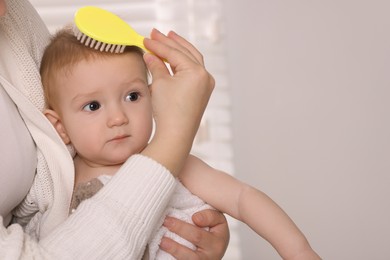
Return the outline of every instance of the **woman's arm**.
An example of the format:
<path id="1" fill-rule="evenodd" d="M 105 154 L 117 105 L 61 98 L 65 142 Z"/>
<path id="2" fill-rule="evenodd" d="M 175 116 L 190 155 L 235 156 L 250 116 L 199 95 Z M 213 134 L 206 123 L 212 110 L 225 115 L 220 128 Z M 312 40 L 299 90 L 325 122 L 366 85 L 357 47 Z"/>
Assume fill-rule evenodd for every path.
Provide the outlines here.
<path id="1" fill-rule="evenodd" d="M 268 241 L 277 251 L 283 259 L 293 259 L 299 256 L 297 259 L 319 259 L 318 255 L 313 251 L 304 235 L 284 211 L 270 198 L 262 192 L 244 183 L 221 171 L 216 170 L 212 168 L 199 159 L 190 155 L 188 161 L 181 172 L 179 177 L 185 186 L 193 193 L 198 196 L 212 206 L 247 224 L 259 235 Z"/>
<path id="2" fill-rule="evenodd" d="M 156 224 L 156 216 L 160 217 L 165 208 L 162 204 L 165 198 L 169 196 L 173 187 L 173 178 L 166 169 L 159 164 L 146 157 L 138 155 L 128 160 L 123 169 L 128 170 L 127 174 L 117 174 L 107 186 L 108 187 L 90 199 L 81 204 L 78 210 L 39 241 L 28 236 L 20 225 L 14 224 L 6 228 L 1 224 L 0 229 L 0 259 L 22 259 L 26 258 L 47 259 L 99 259 L 103 258 L 112 259 L 119 256 L 123 258 L 138 259 L 142 256 L 144 247 L 153 228 Z M 154 191 L 158 196 L 151 196 Z"/>
<path id="3" fill-rule="evenodd" d="M 145 39 L 144 45 L 151 51 L 163 59 L 169 62 L 174 74 L 171 75 L 162 60 L 153 55 L 149 54 L 145 54 L 145 61 L 153 77 L 153 82 L 151 86 L 152 102 L 157 130 L 154 137 L 150 143 L 141 153 L 152 158 L 159 162 L 168 168 L 176 177 L 184 164 L 189 153 L 202 116 L 214 87 L 214 79 L 207 71 L 204 66 L 203 58 L 197 49 L 184 39 L 172 31 L 166 36 L 154 29 L 151 34 L 151 39 Z"/>

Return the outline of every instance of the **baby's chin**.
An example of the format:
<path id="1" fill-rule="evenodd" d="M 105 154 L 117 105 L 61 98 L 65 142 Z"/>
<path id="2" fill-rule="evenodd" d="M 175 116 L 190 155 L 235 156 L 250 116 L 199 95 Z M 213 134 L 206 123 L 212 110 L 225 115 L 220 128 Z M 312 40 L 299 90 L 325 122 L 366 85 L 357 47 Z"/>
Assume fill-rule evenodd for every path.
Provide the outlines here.
<path id="1" fill-rule="evenodd" d="M 122 165 L 126 162 L 127 159 L 126 157 L 126 160 L 116 160 L 103 163 L 102 164 L 102 165 L 115 167 L 116 166 L 120 167 Z"/>
<path id="2" fill-rule="evenodd" d="M 118 152 L 120 151 L 118 149 L 116 154 L 115 152 L 114 152 L 104 158 L 99 158 L 101 159 L 100 163 L 101 165 L 112 166 L 119 166 L 125 163 L 128 159 L 134 155 L 139 154 L 142 150 L 135 152 L 135 149 L 130 149 L 132 150 Z"/>
<path id="3" fill-rule="evenodd" d="M 127 159 L 131 157 L 131 155 L 127 156 L 125 156 L 111 160 L 104 165 L 115 166 L 120 166 L 124 164 L 127 160 Z"/>

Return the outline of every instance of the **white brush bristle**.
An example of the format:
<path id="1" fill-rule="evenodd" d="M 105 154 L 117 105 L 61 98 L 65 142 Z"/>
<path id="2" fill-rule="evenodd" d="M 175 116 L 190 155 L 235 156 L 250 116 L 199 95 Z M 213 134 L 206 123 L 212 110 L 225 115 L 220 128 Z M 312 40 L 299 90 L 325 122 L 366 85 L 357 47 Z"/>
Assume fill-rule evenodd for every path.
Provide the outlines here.
<path id="1" fill-rule="evenodd" d="M 86 35 L 79 30 L 75 24 L 73 27 L 73 32 L 76 38 L 83 44 L 88 47 L 93 48 L 96 50 L 114 53 L 123 53 L 126 46 L 127 45 L 122 45 L 108 44 L 94 39 Z"/>

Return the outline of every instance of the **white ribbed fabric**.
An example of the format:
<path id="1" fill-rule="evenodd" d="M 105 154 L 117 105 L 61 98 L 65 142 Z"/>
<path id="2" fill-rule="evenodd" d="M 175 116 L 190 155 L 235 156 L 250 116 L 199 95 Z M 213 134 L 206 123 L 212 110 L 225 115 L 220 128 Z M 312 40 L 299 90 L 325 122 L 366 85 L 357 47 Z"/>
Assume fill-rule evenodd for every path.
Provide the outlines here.
<path id="1" fill-rule="evenodd" d="M 173 256 L 159 248 L 159 244 L 161 243 L 161 239 L 165 236 L 191 249 L 195 250 L 196 246 L 187 240 L 172 232 L 162 225 L 166 216 L 170 216 L 179 219 L 188 223 L 195 224 L 192 220 L 192 215 L 197 212 L 207 209 L 214 209 L 197 196 L 193 194 L 176 178 L 176 185 L 175 190 L 166 210 L 164 215 L 160 219 L 158 227 L 148 244 L 147 253 L 143 259 L 152 260 L 175 260 Z M 104 175 L 97 177 L 105 186 L 111 180 L 111 176 Z M 208 228 L 204 229 L 208 231 Z"/>
<path id="2" fill-rule="evenodd" d="M 48 40 L 48 31 L 29 2 L 25 0 L 7 1 L 8 13 L 0 19 L 0 84 L 15 103 L 37 146 L 38 166 L 34 184 L 25 200 L 19 208 L 15 210 L 19 223 L 25 225 L 26 233 L 18 223 L 7 227 L 0 225 L 0 259 L 141 259 L 146 244 L 163 214 L 175 186 L 174 179 L 164 167 L 152 160 L 140 155 L 132 156 L 105 187 L 91 199 L 87 200 L 68 219 L 68 212 L 74 178 L 73 163 L 70 154 L 52 126 L 41 112 L 44 107 L 44 102 L 38 70 L 42 51 Z M 6 172 L 1 172 L 0 174 L 13 174 Z"/>

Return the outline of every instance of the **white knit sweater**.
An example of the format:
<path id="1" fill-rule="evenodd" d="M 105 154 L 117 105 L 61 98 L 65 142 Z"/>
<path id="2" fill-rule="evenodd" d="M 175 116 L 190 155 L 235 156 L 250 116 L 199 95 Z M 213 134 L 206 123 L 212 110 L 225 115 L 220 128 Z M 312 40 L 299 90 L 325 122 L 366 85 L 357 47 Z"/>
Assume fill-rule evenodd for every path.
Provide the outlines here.
<path id="1" fill-rule="evenodd" d="M 73 187 L 74 177 L 73 163 L 70 154 L 50 123 L 41 113 L 44 103 L 38 68 L 43 49 L 48 41 L 49 35 L 46 28 L 30 3 L 25 0 L 7 1 L 8 13 L 0 19 L 0 84 L 16 104 L 37 146 L 38 166 L 34 184 L 24 202 L 15 212 L 19 217 L 18 221 L 26 225 L 26 232 L 19 223 L 6 227 L 0 224 L 0 259 L 140 259 L 147 243 L 165 209 L 175 186 L 174 179 L 165 168 L 151 159 L 138 155 L 131 157 L 114 177 L 98 194 L 86 201 L 68 218 L 69 205 Z"/>

